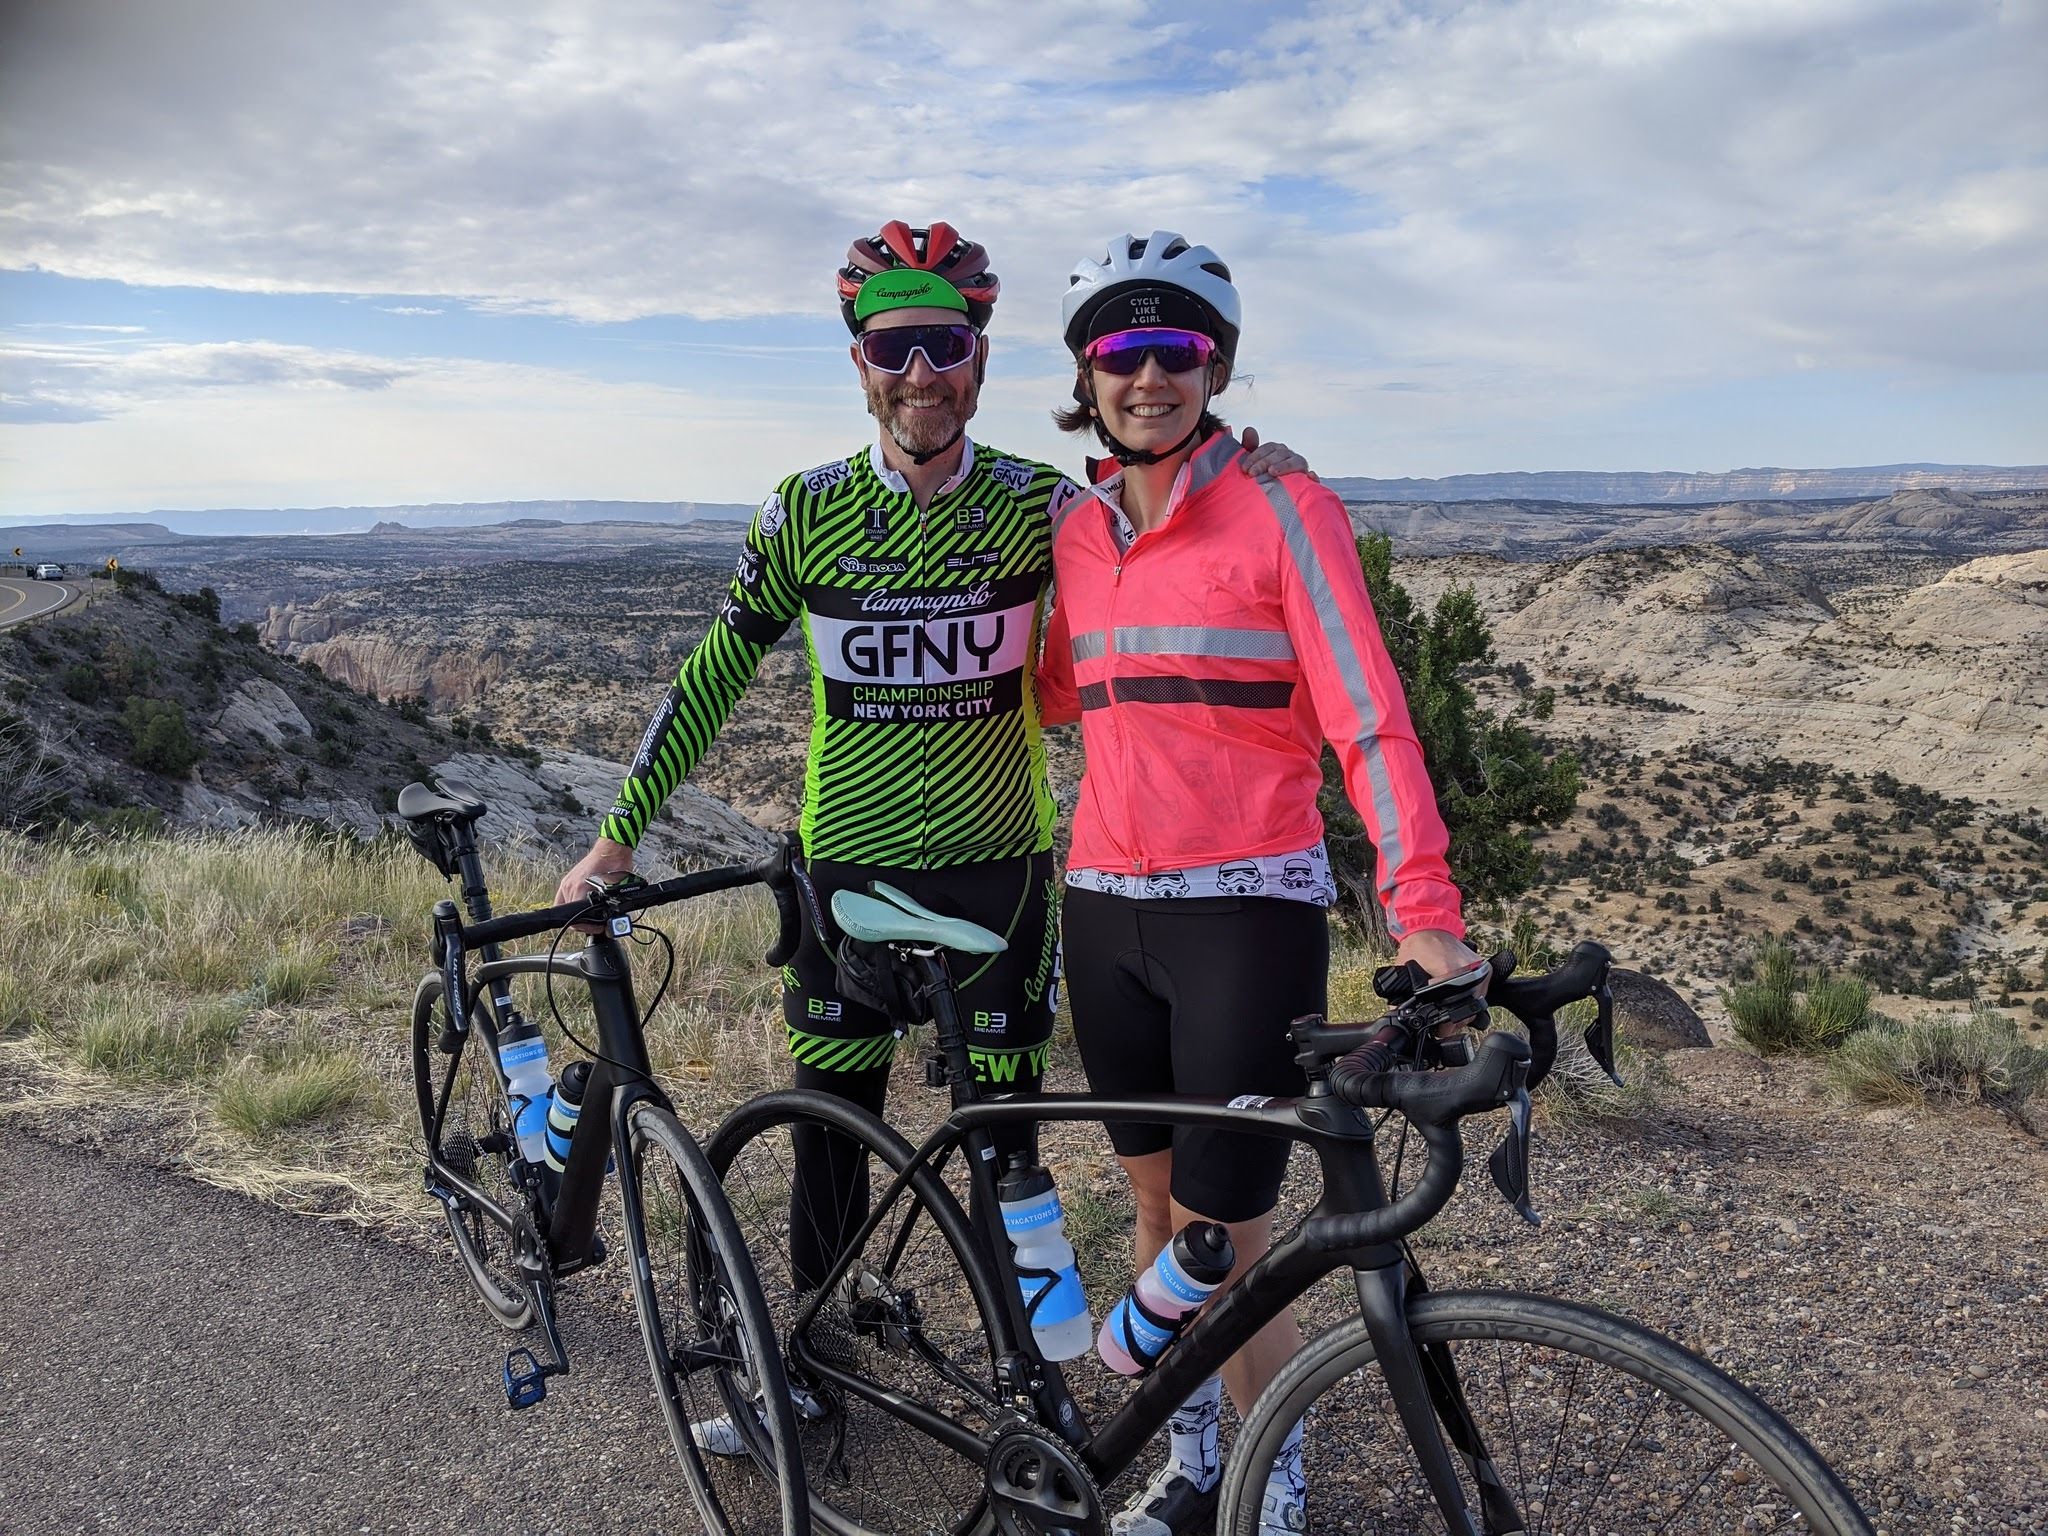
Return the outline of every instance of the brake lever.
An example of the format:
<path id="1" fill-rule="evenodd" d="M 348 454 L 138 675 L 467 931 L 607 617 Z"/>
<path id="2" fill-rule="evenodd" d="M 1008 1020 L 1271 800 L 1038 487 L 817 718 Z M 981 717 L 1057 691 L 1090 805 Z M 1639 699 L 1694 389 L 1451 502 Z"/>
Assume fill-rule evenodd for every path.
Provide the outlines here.
<path id="1" fill-rule="evenodd" d="M 1489 1158 L 1488 1167 L 1494 1183 L 1506 1202 L 1531 1226 L 1540 1226 L 1542 1218 L 1531 1203 L 1529 1179 L 1532 1107 L 1528 1090 L 1524 1087 L 1517 1089 L 1507 1103 L 1508 1125 L 1501 1142 Z"/>
<path id="2" fill-rule="evenodd" d="M 1612 994 L 1604 978 L 1595 990 L 1596 1018 L 1584 1031 L 1584 1040 L 1589 1054 L 1616 1086 L 1625 1086 L 1616 1066 Z"/>

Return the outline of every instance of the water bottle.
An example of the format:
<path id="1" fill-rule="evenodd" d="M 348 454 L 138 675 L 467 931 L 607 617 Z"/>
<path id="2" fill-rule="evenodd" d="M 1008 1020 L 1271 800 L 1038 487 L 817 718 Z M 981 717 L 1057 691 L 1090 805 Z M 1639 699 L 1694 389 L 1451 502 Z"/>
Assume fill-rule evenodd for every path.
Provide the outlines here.
<path id="1" fill-rule="evenodd" d="M 577 1059 L 566 1066 L 554 1090 L 546 1118 L 546 1164 L 558 1174 L 564 1171 L 573 1133 L 578 1122 L 592 1069 L 590 1061 Z"/>
<path id="2" fill-rule="evenodd" d="M 500 1035 L 500 1060 L 506 1077 L 520 1157 L 538 1167 L 545 1163 L 549 1105 L 552 1082 L 546 1045 L 537 1027 L 516 1015 L 510 1027 Z"/>
<path id="3" fill-rule="evenodd" d="M 1050 1173 L 1018 1153 L 999 1184 L 999 1200 L 1005 1230 L 1014 1248 L 1020 1288 L 1038 1347 L 1045 1359 L 1062 1362 L 1086 1353 L 1093 1328 L 1072 1248 L 1063 1235 L 1063 1210 Z"/>
<path id="4" fill-rule="evenodd" d="M 1096 1343 L 1101 1359 L 1120 1375 L 1137 1375 L 1149 1370 L 1178 1334 L 1181 1321 L 1202 1305 L 1229 1273 L 1236 1259 L 1227 1229 L 1220 1224 L 1197 1221 L 1184 1228 L 1108 1314 Z"/>

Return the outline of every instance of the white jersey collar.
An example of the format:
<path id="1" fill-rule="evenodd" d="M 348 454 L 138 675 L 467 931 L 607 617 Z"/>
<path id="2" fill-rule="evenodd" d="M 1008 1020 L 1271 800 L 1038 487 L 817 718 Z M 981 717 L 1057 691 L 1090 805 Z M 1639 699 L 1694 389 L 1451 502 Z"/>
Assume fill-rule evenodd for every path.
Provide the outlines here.
<path id="1" fill-rule="evenodd" d="M 910 490 L 907 480 L 888 465 L 878 441 L 870 445 L 869 456 L 872 470 L 885 486 L 897 494 L 908 495 Z M 947 494 L 960 486 L 972 472 L 975 455 L 975 443 L 963 432 L 960 442 L 962 449 L 959 469 L 933 492 L 934 499 Z"/>

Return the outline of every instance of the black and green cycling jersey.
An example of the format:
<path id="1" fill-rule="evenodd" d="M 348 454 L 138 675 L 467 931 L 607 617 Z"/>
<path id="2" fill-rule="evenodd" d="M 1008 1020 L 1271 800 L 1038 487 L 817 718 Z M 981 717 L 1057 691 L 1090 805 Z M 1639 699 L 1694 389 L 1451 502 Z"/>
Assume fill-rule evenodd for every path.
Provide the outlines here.
<path id="1" fill-rule="evenodd" d="M 601 834 L 630 846 L 716 736 L 768 650 L 801 615 L 809 663 L 813 713 L 801 823 L 804 846 L 812 858 L 925 869 L 1032 853 L 1050 848 L 1056 810 L 1047 784 L 1033 681 L 1050 570 L 1052 518 L 1078 489 L 1051 467 L 967 442 L 961 468 L 921 514 L 907 485 L 872 447 L 789 478 L 763 503 L 750 528 L 731 588 L 705 636 L 682 664 L 647 731 Z"/>

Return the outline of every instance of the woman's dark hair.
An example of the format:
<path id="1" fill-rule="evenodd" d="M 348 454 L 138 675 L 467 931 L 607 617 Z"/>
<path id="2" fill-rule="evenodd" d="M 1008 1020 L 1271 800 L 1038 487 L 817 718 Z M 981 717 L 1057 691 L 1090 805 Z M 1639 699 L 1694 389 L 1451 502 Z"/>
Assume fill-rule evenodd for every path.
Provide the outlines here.
<path id="1" fill-rule="evenodd" d="M 1075 403 L 1051 412 L 1055 426 L 1063 432 L 1078 433 L 1093 429 L 1102 445 L 1115 450 L 1116 446 L 1092 409 L 1085 385 L 1086 364 L 1078 364 L 1074 393 Z M 1205 409 L 1198 424 L 1199 437 L 1204 438 L 1226 429 L 1226 423 L 1211 410 Z M 1211 397 L 1222 393 L 1231 381 L 1230 366 L 1219 358 L 1211 365 L 1219 370 L 1220 376 L 1211 390 Z"/>

